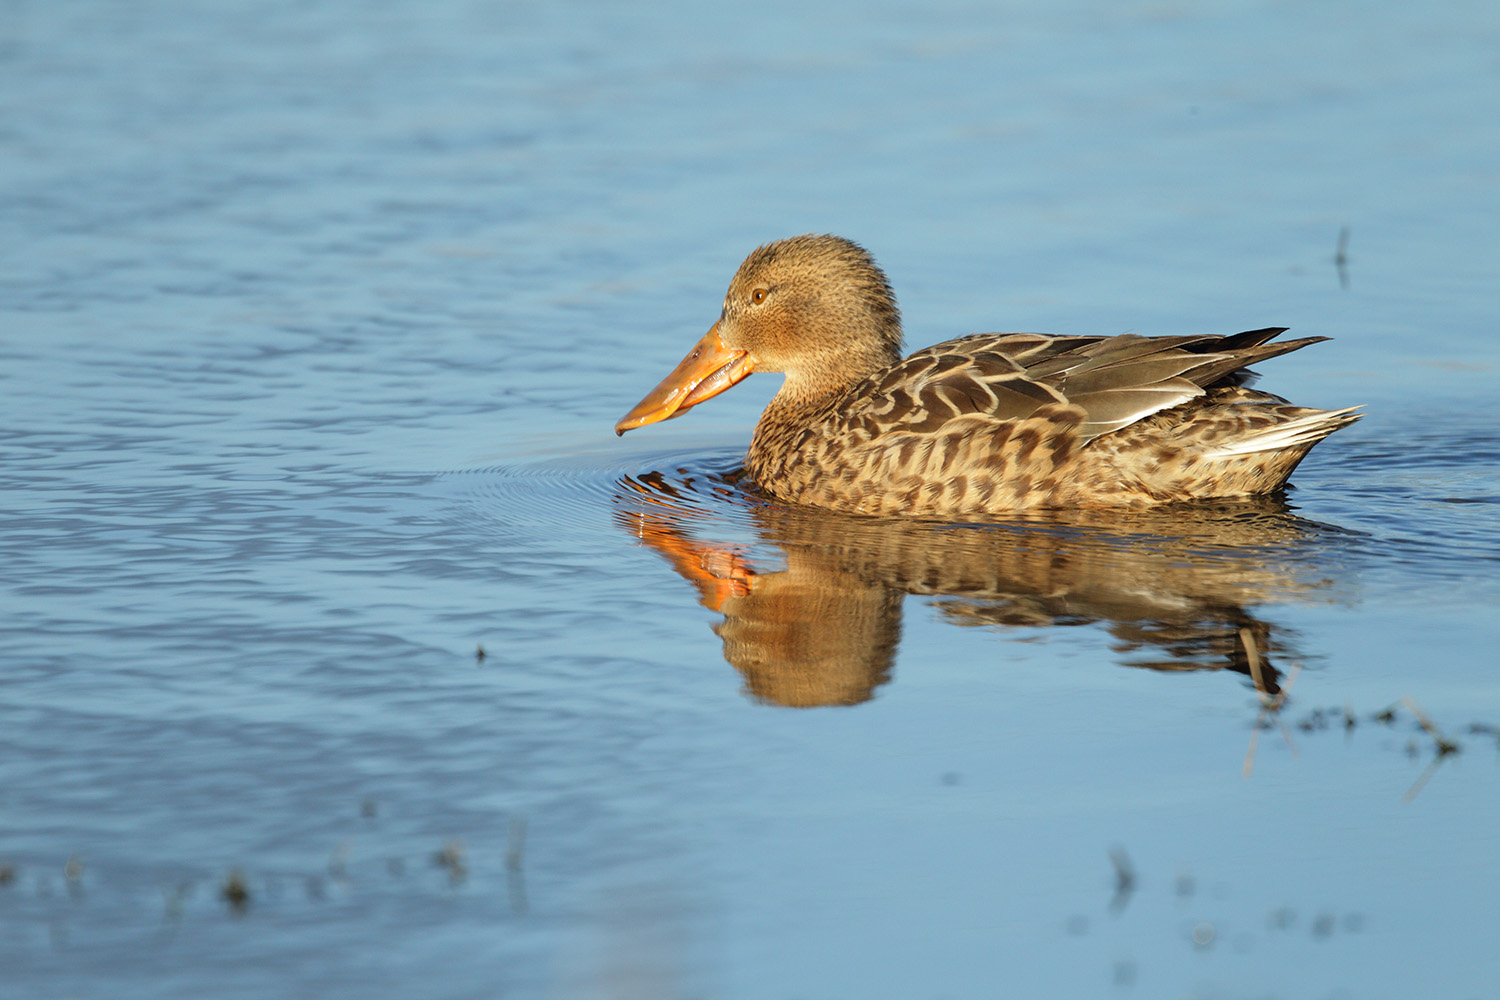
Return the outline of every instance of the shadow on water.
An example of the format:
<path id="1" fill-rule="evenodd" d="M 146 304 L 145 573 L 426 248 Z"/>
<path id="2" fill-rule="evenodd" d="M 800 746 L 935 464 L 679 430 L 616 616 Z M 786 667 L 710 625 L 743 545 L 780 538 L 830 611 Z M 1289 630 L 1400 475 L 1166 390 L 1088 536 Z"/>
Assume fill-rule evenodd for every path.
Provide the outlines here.
<path id="1" fill-rule="evenodd" d="M 682 468 L 624 476 L 615 482 L 616 523 L 666 558 L 698 591 L 700 604 L 725 615 L 717 627 L 726 660 L 744 676 L 749 693 L 764 702 L 797 707 L 860 704 L 891 679 L 902 628 L 902 605 L 908 594 L 930 598 L 948 623 L 1009 631 L 1098 624 L 1109 631 L 1120 664 L 1162 671 L 1230 670 L 1245 676 L 1265 696 L 1279 693 L 1283 666 L 1303 659 L 1300 636 L 1274 620 L 1275 604 L 1329 602 L 1344 597 L 1328 539 L 1352 533 L 1296 517 L 1283 497 L 1188 505 L 1147 512 L 1073 511 L 1026 513 L 999 523 L 957 524 L 851 517 L 767 501 L 737 482 L 736 474 L 710 474 Z M 726 541 L 725 504 L 739 504 L 759 545 Z"/>

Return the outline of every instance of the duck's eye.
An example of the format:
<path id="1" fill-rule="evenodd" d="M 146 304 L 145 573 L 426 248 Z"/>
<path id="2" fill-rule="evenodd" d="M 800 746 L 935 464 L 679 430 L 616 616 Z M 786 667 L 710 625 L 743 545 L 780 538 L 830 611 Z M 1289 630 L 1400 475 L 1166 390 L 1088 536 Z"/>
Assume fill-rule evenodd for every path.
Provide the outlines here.
<path id="1" fill-rule="evenodd" d="M 759 304 L 765 301 L 769 290 L 763 288 L 755 288 L 751 295 L 752 302 Z"/>

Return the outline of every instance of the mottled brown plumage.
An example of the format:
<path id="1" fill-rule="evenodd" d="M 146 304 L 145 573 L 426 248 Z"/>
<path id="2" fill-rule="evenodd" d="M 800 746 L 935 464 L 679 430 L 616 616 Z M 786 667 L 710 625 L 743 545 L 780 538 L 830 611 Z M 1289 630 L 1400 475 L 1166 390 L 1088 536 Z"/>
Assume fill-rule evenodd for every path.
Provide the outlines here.
<path id="1" fill-rule="evenodd" d="M 1359 418 L 1352 408 L 1329 411 L 1304 408 L 1246 386 L 1248 366 L 1326 339 L 1321 336 L 1270 344 L 1283 328 L 1268 328 L 1229 336 L 1075 337 L 1028 334 L 979 334 L 937 344 L 902 360 L 900 314 L 886 277 L 861 247 L 840 237 L 805 235 L 768 244 L 749 255 L 730 284 L 720 319 L 681 365 L 617 425 L 617 432 L 673 416 L 728 388 L 753 371 L 784 371 L 787 380 L 756 425 L 745 468 L 764 489 L 786 500 L 852 513 L 956 517 L 1044 507 L 1139 506 L 1171 501 L 1264 494 L 1278 489 L 1316 442 Z"/>

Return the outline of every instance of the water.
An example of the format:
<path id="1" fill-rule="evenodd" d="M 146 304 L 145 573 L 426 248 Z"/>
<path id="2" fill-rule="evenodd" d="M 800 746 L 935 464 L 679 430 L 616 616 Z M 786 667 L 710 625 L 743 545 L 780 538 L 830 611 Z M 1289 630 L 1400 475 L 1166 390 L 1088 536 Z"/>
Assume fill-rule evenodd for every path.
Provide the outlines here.
<path id="1" fill-rule="evenodd" d="M 1500 441 L 1495 398 L 1500 22 L 1491 6 L 1197 4 L 816 6 L 328 4 L 10 4 L 0 8 L 0 593 L 0 965 L 7 997 L 404 996 L 478 997 L 1487 996 L 1498 979 L 1500 715 Z M 758 242 L 803 231 L 839 231 L 871 247 L 901 295 L 911 348 L 974 330 L 1228 332 L 1276 323 L 1336 340 L 1266 365 L 1264 387 L 1311 406 L 1367 405 L 1369 416 L 1313 452 L 1286 503 L 1226 505 L 1129 520 L 1060 515 L 961 526 L 853 521 L 767 506 L 732 474 L 773 378 L 753 380 L 678 421 L 615 440 L 611 425 L 712 322 L 732 268 Z"/>

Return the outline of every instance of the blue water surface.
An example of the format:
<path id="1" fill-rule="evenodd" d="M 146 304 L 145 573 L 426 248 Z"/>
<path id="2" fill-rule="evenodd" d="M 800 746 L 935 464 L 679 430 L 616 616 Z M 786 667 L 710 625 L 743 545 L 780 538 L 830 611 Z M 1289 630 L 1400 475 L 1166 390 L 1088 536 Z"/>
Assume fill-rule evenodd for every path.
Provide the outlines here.
<path id="1" fill-rule="evenodd" d="M 0 973 L 5 997 L 1490 997 L 1500 979 L 1500 674 L 1500 339 L 1500 11 L 1493 4 L 1223 3 L 551 4 L 83 1 L 0 4 Z M 1335 340 L 1264 365 L 1262 387 L 1311 406 L 1365 405 L 1367 418 L 1314 450 L 1286 503 L 1199 509 L 1128 520 L 1067 516 L 950 526 L 844 520 L 770 505 L 733 474 L 775 376 L 762 376 L 676 422 L 615 439 L 611 426 L 712 323 L 733 268 L 759 242 L 803 232 L 837 232 L 867 244 L 893 278 L 912 348 L 974 330 L 1223 334 L 1275 324 Z"/>

